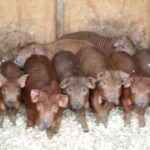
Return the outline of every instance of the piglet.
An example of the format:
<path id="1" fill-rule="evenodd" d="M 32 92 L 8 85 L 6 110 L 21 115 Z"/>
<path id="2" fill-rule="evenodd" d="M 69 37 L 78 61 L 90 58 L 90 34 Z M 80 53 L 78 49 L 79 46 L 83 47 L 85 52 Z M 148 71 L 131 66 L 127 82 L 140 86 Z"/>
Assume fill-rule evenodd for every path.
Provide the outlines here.
<path id="1" fill-rule="evenodd" d="M 74 54 L 70 52 L 64 51 L 57 53 L 52 60 L 55 68 L 56 68 L 56 72 L 59 80 L 61 89 L 63 89 L 64 93 L 66 93 L 69 97 L 69 107 L 77 113 L 77 118 L 82 127 L 85 133 L 89 131 L 85 116 L 86 114 L 86 110 L 88 109 L 89 105 L 89 89 L 93 89 L 95 86 L 95 79 L 91 77 L 85 77 L 81 69 L 80 64 L 78 60 Z"/>
<path id="2" fill-rule="evenodd" d="M 136 73 L 135 73 L 130 77 L 129 81 L 126 82 L 123 89 L 122 96 L 121 98 L 124 112 L 124 121 L 125 125 L 126 125 L 130 124 L 131 110 L 132 106 L 136 106 L 136 108 L 138 116 L 138 121 L 139 127 L 144 127 L 145 125 L 144 115 L 147 107 L 150 102 L 150 78 Z"/>
<path id="3" fill-rule="evenodd" d="M 21 92 L 21 90 L 25 85 L 26 80 L 28 76 L 27 74 L 21 76 L 21 70 L 10 60 L 8 61 L 6 61 L 1 64 L 0 82 L 0 88 L 1 86 L 0 93 L 0 102 L 1 100 L 0 109 L 0 127 L 2 127 L 3 121 L 3 116 L 6 110 L 8 110 L 10 117 L 11 120 L 14 125 L 15 125 L 16 115 L 17 112 L 20 104 Z"/>
<path id="4" fill-rule="evenodd" d="M 84 40 L 65 39 L 64 39 L 60 40 L 57 40 L 53 42 L 49 43 L 44 43 L 42 44 L 33 42 L 29 43 L 26 43 L 26 44 L 22 46 L 17 48 L 19 52 L 17 57 L 14 59 L 14 63 L 21 67 L 23 67 L 25 62 L 31 55 L 43 55 L 47 56 L 50 61 L 56 53 L 63 50 L 64 48 L 67 51 L 71 51 L 71 52 L 76 54 L 81 48 L 89 46 L 95 46 L 92 43 Z"/>
<path id="5" fill-rule="evenodd" d="M 45 129 L 48 137 L 51 138 L 53 134 L 57 132 L 59 128 L 61 119 L 63 114 L 63 110 L 66 106 L 67 108 L 68 100 L 68 96 L 64 95 L 61 94 L 61 90 L 58 83 L 54 68 L 52 67 L 51 63 L 47 57 L 46 56 L 36 55 L 32 55 L 27 61 L 25 64 L 24 68 L 24 72 L 30 75 L 23 90 L 23 98 L 27 114 L 27 127 L 32 127 L 36 124 L 40 126 L 43 129 Z"/>
<path id="6" fill-rule="evenodd" d="M 96 81 L 96 87 L 93 91 L 92 89 L 91 100 L 90 98 L 91 105 L 94 111 L 96 116 L 97 124 L 101 122 L 107 127 L 108 118 L 110 110 L 112 109 L 114 105 L 118 105 L 120 101 L 119 100 L 121 93 L 122 84 L 129 76 L 128 74 L 120 70 L 116 69 L 107 57 L 97 49 L 93 47 L 87 47 L 82 49 L 77 53 L 77 56 L 81 64 L 81 68 L 83 69 L 84 74 L 88 76 L 92 76 Z"/>
<path id="7" fill-rule="evenodd" d="M 146 108 L 150 101 L 149 97 L 150 95 L 150 80 L 148 76 L 137 67 L 138 63 L 135 57 L 128 54 L 124 52 L 114 52 L 110 58 L 117 68 L 130 74 L 130 77 L 124 83 L 122 90 L 121 103 L 123 107 L 124 113 L 124 121 L 125 125 L 126 125 L 130 124 L 131 110 L 132 106 L 136 106 L 138 115 L 139 126 L 142 127 L 145 125 L 144 115 L 146 110 Z"/>

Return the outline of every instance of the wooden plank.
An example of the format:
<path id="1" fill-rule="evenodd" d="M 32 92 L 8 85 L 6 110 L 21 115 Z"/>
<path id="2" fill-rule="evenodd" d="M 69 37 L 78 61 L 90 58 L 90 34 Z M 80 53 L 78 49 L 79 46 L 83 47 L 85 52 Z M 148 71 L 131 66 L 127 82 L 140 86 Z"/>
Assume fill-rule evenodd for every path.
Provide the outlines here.
<path id="1" fill-rule="evenodd" d="M 150 9 L 150 1 L 148 0 L 114 0 L 65 0 L 64 11 L 64 33 L 68 33 L 78 31 L 85 30 L 94 31 L 106 36 L 127 35 L 131 36 L 131 37 L 136 44 L 137 44 L 138 48 L 143 47 L 141 48 L 147 47 L 150 39 L 150 31 L 149 33 L 150 27 L 149 21 Z"/>
<path id="2" fill-rule="evenodd" d="M 55 21 L 55 0 L 19 0 L 19 11 L 20 17 L 19 15 L 20 25 L 20 30 L 24 35 L 25 40 L 29 39 L 31 42 L 31 40 L 39 42 L 49 42 L 54 40 L 56 35 L 55 26 L 56 22 Z M 23 44 L 24 43 L 24 39 L 22 39 Z"/>
<path id="3" fill-rule="evenodd" d="M 57 28 L 56 32 L 56 36 L 57 38 L 63 35 L 63 13 L 64 9 L 63 11 L 64 5 L 64 4 L 63 0 L 56 0 L 56 7 L 57 5 L 56 12 L 56 30 Z"/>
<path id="4" fill-rule="evenodd" d="M 17 0 L 0 0 L 0 60 L 4 58 L 4 59 L 11 58 L 12 55 L 13 57 L 16 53 L 16 52 L 12 50 L 15 49 L 19 42 L 18 29 L 18 11 Z"/>

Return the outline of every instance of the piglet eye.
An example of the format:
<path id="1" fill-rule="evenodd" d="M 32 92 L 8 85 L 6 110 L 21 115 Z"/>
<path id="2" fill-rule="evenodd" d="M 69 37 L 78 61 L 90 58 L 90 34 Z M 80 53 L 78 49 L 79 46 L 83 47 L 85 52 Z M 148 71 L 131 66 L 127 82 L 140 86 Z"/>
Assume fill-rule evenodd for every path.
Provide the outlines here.
<path id="1" fill-rule="evenodd" d="M 71 94 L 72 90 L 71 88 L 67 88 L 66 90 L 69 94 L 70 92 Z"/>
<path id="2" fill-rule="evenodd" d="M 5 94 L 7 93 L 7 88 L 5 87 L 3 88 L 2 89 L 2 93 Z"/>
<path id="3" fill-rule="evenodd" d="M 57 106 L 53 106 L 52 109 L 53 112 L 57 112 L 58 111 L 58 107 Z"/>
<path id="4" fill-rule="evenodd" d="M 87 88 L 83 88 L 82 91 L 85 95 L 88 91 L 88 89 Z"/>
<path id="5" fill-rule="evenodd" d="M 104 87 L 106 86 L 106 82 L 102 81 L 99 83 L 99 86 Z"/>

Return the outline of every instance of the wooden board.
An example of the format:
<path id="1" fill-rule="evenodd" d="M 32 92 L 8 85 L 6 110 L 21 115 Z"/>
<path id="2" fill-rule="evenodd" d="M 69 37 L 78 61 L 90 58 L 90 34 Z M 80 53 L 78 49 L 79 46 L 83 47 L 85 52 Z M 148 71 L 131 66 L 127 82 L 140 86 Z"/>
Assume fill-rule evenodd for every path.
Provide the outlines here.
<path id="1" fill-rule="evenodd" d="M 26 42 L 34 41 L 39 42 L 50 42 L 54 40 L 56 36 L 55 26 L 56 22 L 55 15 L 55 0 L 0 0 L 0 52 L 1 50 L 0 60 L 3 56 L 4 58 L 6 57 L 10 58 L 10 56 L 12 57 L 17 54 L 15 53 L 18 52 L 14 50 L 19 43 L 22 45 Z"/>
<path id="2" fill-rule="evenodd" d="M 131 37 L 138 48 L 143 48 L 148 47 L 148 46 L 150 42 L 150 0 L 65 0 L 64 7 L 64 16 L 63 14 L 64 20 L 64 33 L 68 33 L 78 31 L 85 30 L 94 31 L 101 34 L 101 35 L 110 36 L 123 35 L 127 35 L 131 36 Z"/>

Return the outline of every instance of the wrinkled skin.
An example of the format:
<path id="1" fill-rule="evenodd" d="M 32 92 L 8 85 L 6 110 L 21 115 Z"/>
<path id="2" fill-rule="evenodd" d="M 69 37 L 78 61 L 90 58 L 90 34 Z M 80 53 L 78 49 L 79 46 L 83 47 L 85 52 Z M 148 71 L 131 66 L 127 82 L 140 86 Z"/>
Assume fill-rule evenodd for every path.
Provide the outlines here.
<path id="1" fill-rule="evenodd" d="M 150 79 L 149 77 L 145 77 L 137 74 L 133 74 L 132 77 L 131 76 L 129 80 L 127 80 L 124 86 L 121 99 L 124 111 L 124 121 L 125 125 L 131 124 L 130 123 L 131 112 L 131 108 L 134 104 L 136 106 L 138 117 L 139 126 L 141 127 L 145 126 L 145 123 L 144 116 L 148 103 L 149 105 L 150 99 Z"/>
<path id="2" fill-rule="evenodd" d="M 89 89 L 93 89 L 95 86 L 95 79 L 91 77 L 84 77 L 84 76 L 80 67 L 80 64 L 75 55 L 70 52 L 63 51 L 56 54 L 53 59 L 53 63 L 56 70 L 57 75 L 60 82 L 60 86 L 63 90 L 69 97 L 69 105 L 77 114 L 77 118 L 81 125 L 85 133 L 86 132 L 89 130 L 88 127 L 85 117 L 86 110 L 88 109 L 89 105 L 89 100 L 88 102 L 89 94 Z"/>
<path id="3" fill-rule="evenodd" d="M 136 52 L 134 56 L 137 62 L 137 66 L 141 71 L 145 73 L 149 76 L 150 76 L 150 51 L 148 50 L 140 50 L 142 51 L 138 51 L 137 54 Z"/>
<path id="4" fill-rule="evenodd" d="M 81 48 L 89 46 L 94 46 L 93 44 L 87 41 L 81 40 L 66 39 L 62 39 L 62 40 L 55 41 L 51 43 L 46 43 L 42 44 L 38 43 L 28 43 L 23 46 L 19 47 L 18 48 L 20 52 L 19 52 L 18 56 L 14 59 L 14 63 L 21 67 L 23 67 L 27 59 L 32 55 L 43 55 L 47 56 L 50 61 L 56 53 L 63 50 L 70 51 L 74 53 L 77 53 Z"/>
<path id="5" fill-rule="evenodd" d="M 43 56 L 33 55 L 27 60 L 26 64 L 25 62 L 24 72 L 30 75 L 28 79 L 25 87 L 23 90 L 23 98 L 27 114 L 27 127 L 32 127 L 36 124 L 40 126 L 43 129 L 45 129 L 48 137 L 51 138 L 53 134 L 57 132 L 59 128 L 61 119 L 63 114 L 63 110 L 66 106 L 67 108 L 68 100 L 68 96 L 64 95 L 61 94 L 61 90 L 57 81 L 57 78 L 54 70 L 53 67 L 47 57 Z"/>
<path id="6" fill-rule="evenodd" d="M 108 116 L 110 111 L 114 105 L 114 104 L 117 105 L 119 104 L 119 97 L 120 99 L 122 85 L 123 83 L 129 76 L 128 74 L 122 71 L 115 69 L 114 68 L 104 55 L 99 51 L 96 49 L 92 47 L 88 47 L 88 48 L 81 49 L 77 54 L 77 56 L 80 61 L 82 69 L 85 74 L 85 75 L 94 77 L 96 80 L 96 88 L 92 91 L 91 100 L 91 104 L 96 116 L 97 121 L 98 125 L 100 122 L 103 122 L 105 126 L 107 126 Z"/>
<path id="7" fill-rule="evenodd" d="M 108 56 L 112 54 L 115 51 L 122 51 L 126 52 L 131 55 L 133 55 L 136 51 L 136 50 L 133 43 L 129 37 L 123 37 L 125 36 L 119 37 L 105 37 L 100 35 L 93 32 L 83 31 L 79 31 L 81 32 L 76 32 L 67 34 L 62 36 L 60 39 L 72 39 L 85 40 L 90 42 L 98 49 L 104 54 Z"/>
<path id="8" fill-rule="evenodd" d="M 28 76 L 29 75 L 22 75 L 21 77 L 21 70 L 11 61 L 5 61 L 7 62 L 3 62 L 1 66 L 0 83 L 0 88 L 1 86 L 0 93 L 0 97 L 1 103 L 0 107 L 1 111 L 0 118 L 1 116 L 0 123 L 0 127 L 2 127 L 3 121 L 3 116 L 6 110 L 10 113 L 9 114 L 11 120 L 14 125 L 16 124 L 16 114 L 18 111 L 20 104 L 21 90 L 25 85 L 26 80 Z"/>

